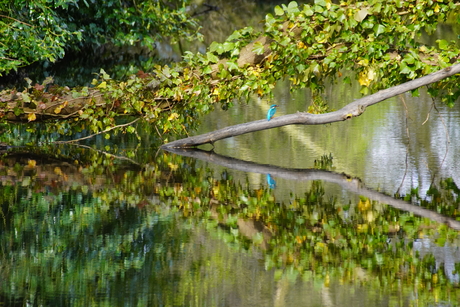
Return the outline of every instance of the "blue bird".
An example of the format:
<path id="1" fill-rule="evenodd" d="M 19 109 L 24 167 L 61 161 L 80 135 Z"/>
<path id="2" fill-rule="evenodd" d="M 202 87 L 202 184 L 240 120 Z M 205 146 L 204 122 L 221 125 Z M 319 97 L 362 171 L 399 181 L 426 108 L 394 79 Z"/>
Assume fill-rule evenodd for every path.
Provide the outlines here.
<path id="1" fill-rule="evenodd" d="M 267 182 L 269 186 L 270 189 L 274 189 L 276 186 L 276 181 L 272 178 L 270 174 L 267 174 L 266 177 L 267 178 Z"/>
<path id="2" fill-rule="evenodd" d="M 279 106 L 274 104 L 272 105 L 271 106 L 267 113 L 267 120 L 269 121 L 274 115 L 276 111 L 276 107 L 277 107 Z"/>

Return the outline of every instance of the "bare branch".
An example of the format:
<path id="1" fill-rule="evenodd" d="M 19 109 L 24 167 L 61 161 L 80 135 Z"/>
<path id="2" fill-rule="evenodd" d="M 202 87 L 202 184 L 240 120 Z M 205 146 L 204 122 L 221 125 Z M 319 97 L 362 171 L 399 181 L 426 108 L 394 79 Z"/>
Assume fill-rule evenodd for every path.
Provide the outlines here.
<path id="1" fill-rule="evenodd" d="M 11 17 L 4 15 L 0 14 L 0 18 L 1 17 L 13 20 L 28 26 L 33 27 L 32 25 L 27 23 Z"/>
<path id="2" fill-rule="evenodd" d="M 140 117 L 128 123 L 115 126 L 111 127 L 97 133 L 89 135 L 85 137 L 80 138 L 67 141 L 56 141 L 53 143 L 59 144 L 63 144 L 76 142 L 87 139 L 91 138 L 100 134 L 108 132 L 115 129 L 120 128 L 134 124 L 136 122 L 142 118 Z"/>

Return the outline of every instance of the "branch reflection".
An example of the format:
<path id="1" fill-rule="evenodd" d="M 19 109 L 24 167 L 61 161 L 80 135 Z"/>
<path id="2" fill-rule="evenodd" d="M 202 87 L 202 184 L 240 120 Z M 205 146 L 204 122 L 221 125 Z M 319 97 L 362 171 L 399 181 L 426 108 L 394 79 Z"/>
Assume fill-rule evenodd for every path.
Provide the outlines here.
<path id="1" fill-rule="evenodd" d="M 320 180 L 340 185 L 343 189 L 393 207 L 440 223 L 444 223 L 451 228 L 456 230 L 460 230 L 460 222 L 452 218 L 410 203 L 384 194 L 366 187 L 359 178 L 354 178 L 345 174 L 330 171 L 314 169 L 295 169 L 263 164 L 241 160 L 221 155 L 214 152 L 196 149 L 167 148 L 166 150 L 172 153 L 197 159 L 219 165 L 227 168 L 247 172 L 258 173 L 270 175 L 272 181 L 274 177 L 291 180 L 300 181 Z"/>

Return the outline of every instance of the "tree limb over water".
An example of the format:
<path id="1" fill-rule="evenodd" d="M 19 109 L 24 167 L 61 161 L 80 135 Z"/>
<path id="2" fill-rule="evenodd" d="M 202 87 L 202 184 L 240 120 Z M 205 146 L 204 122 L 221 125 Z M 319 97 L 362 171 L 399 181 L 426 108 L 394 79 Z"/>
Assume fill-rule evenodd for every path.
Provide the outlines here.
<path id="1" fill-rule="evenodd" d="M 228 127 L 211 132 L 171 142 L 162 146 L 163 149 L 178 148 L 192 148 L 200 145 L 212 143 L 219 140 L 248 133 L 290 125 L 314 125 L 325 124 L 347 120 L 361 115 L 367 107 L 373 105 L 400 94 L 431 84 L 460 73 L 460 64 L 456 64 L 436 72 L 408 82 L 386 89 L 365 97 L 356 100 L 336 111 L 323 114 L 312 114 L 305 112 L 300 112 L 277 117 L 269 121 L 264 119 L 236 125 Z"/>
<path id="2" fill-rule="evenodd" d="M 460 222 L 452 218 L 399 199 L 394 198 L 366 187 L 358 178 L 354 178 L 342 173 L 337 173 L 330 171 L 314 169 L 292 169 L 269 165 L 265 165 L 224 156 L 217 154 L 212 151 L 206 151 L 199 149 L 192 149 L 166 148 L 167 151 L 184 156 L 190 157 L 222 166 L 228 168 L 248 172 L 264 174 L 269 174 L 274 177 L 298 181 L 321 180 L 339 185 L 343 188 L 354 193 L 393 207 L 403 211 L 410 212 L 418 216 L 427 218 L 433 221 L 444 224 L 453 229 L 460 230 Z"/>

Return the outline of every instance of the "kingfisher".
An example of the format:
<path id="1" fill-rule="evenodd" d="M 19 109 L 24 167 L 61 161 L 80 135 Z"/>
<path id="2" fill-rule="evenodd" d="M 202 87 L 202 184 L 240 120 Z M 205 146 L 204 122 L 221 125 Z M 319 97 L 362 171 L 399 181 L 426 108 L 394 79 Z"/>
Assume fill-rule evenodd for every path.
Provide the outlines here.
<path id="1" fill-rule="evenodd" d="M 266 177 L 267 178 L 267 182 L 269 186 L 270 189 L 274 189 L 276 186 L 276 181 L 272 178 L 270 174 L 267 174 Z"/>
<path id="2" fill-rule="evenodd" d="M 275 104 L 272 104 L 270 108 L 267 113 L 267 120 L 270 121 L 270 120 L 274 115 L 276 111 L 276 108 L 279 106 Z"/>

